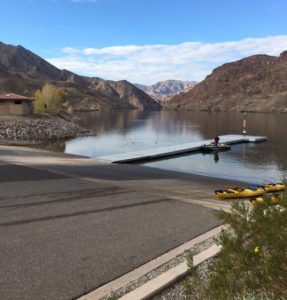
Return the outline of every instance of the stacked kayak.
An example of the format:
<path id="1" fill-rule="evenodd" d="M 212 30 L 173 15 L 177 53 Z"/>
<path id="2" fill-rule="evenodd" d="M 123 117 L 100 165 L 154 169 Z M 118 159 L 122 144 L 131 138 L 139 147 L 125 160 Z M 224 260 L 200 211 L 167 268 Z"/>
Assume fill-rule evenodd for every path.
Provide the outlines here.
<path id="1" fill-rule="evenodd" d="M 280 198 L 280 191 L 282 191 L 285 189 L 285 185 L 282 183 L 272 184 L 274 183 L 270 183 L 261 187 L 264 188 L 265 192 L 271 192 L 270 199 L 272 204 L 276 204 L 279 202 Z M 260 197 L 251 197 L 250 200 L 251 204 L 253 205 L 257 202 L 264 202 L 264 198 Z"/>
<path id="2" fill-rule="evenodd" d="M 247 198 L 259 196 L 265 193 L 265 190 L 261 187 L 250 187 L 248 188 L 227 188 L 224 190 L 215 190 L 216 197 L 220 199 L 224 199 L 241 198 Z"/>
<path id="3" fill-rule="evenodd" d="M 243 198 L 253 198 L 262 195 L 266 192 L 277 192 L 281 191 L 285 189 L 285 185 L 283 183 L 279 183 L 275 184 L 272 183 L 262 186 L 253 187 L 253 186 L 246 188 L 234 188 L 226 187 L 226 189 L 222 190 L 215 190 L 216 197 L 220 199 L 224 199 Z"/>
<path id="4" fill-rule="evenodd" d="M 271 183 L 269 184 L 263 186 L 263 187 L 266 192 L 276 192 L 281 191 L 285 189 L 285 185 L 282 183 L 277 183 L 275 184 Z"/>

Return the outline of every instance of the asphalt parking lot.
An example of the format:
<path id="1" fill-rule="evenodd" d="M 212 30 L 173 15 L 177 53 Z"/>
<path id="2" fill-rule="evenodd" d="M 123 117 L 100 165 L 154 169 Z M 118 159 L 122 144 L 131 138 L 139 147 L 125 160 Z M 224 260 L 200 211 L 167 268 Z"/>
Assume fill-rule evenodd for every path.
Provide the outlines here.
<path id="1" fill-rule="evenodd" d="M 56 171 L 64 171 L 78 177 L 71 177 L 48 171 L 13 164 L 2 161 L 0 168 L 0 297 L 5 300 L 58 299 L 75 299 L 104 284 L 126 273 L 177 246 L 199 235 L 220 224 L 214 216 L 214 211 L 207 208 L 135 189 L 120 187 L 113 184 L 115 180 L 134 180 L 163 178 L 165 170 L 160 172 L 139 166 L 125 167 L 89 167 L 85 166 L 74 168 L 70 166 L 63 167 L 51 166 Z M 106 179 L 104 183 L 100 180 L 89 181 L 79 177 Z M 108 178 L 113 180 L 110 184 Z"/>

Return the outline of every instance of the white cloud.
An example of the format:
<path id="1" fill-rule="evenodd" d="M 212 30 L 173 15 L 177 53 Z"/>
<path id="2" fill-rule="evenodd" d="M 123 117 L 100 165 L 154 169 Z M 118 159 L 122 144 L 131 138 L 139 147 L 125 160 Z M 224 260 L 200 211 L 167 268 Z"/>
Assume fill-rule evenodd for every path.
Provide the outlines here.
<path id="1" fill-rule="evenodd" d="M 73 48 L 69 47 L 66 47 L 61 49 L 62 51 L 62 53 L 68 54 L 72 54 L 81 53 L 81 50 L 80 50 Z"/>
<path id="2" fill-rule="evenodd" d="M 150 45 L 138 46 L 134 45 L 120 46 L 116 46 L 101 48 L 93 48 L 79 49 L 68 47 L 61 49 L 66 56 L 47 59 L 49 62 L 62 69 L 64 68 L 77 73 L 90 76 L 102 77 L 104 79 L 117 80 L 125 79 L 131 82 L 136 82 L 146 84 L 151 84 L 157 81 L 169 79 L 190 80 L 201 80 L 216 67 L 224 63 L 234 61 L 250 55 L 258 54 L 279 55 L 282 51 L 287 50 L 287 35 L 261 38 L 249 38 L 238 41 L 215 43 L 188 42 L 175 45 Z"/>

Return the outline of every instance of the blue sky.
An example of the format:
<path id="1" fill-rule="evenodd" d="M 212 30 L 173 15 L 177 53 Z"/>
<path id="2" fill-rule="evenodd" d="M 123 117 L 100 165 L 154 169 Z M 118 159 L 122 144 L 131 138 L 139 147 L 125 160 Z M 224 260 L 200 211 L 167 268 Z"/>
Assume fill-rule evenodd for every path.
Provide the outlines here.
<path id="1" fill-rule="evenodd" d="M 217 66 L 250 55 L 260 53 L 276 55 L 287 48 L 287 0 L 152 0 L 15 0 L 0 0 L 0 40 L 6 44 L 21 45 L 46 59 L 60 68 L 65 68 L 80 74 L 114 80 L 126 79 L 132 82 L 151 84 L 159 80 L 173 79 L 190 80 L 201 80 Z"/>

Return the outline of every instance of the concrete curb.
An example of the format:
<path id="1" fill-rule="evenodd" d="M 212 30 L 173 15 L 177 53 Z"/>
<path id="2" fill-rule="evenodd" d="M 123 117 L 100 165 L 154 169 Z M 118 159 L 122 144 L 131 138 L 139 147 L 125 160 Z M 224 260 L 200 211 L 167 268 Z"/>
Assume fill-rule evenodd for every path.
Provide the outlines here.
<path id="1" fill-rule="evenodd" d="M 127 294 L 120 298 L 122 300 L 144 300 L 148 299 L 157 294 L 165 288 L 184 276 L 188 274 L 188 267 L 186 262 L 184 262 L 172 269 L 171 269 L 164 273 L 131 292 Z M 219 253 L 221 249 L 221 247 L 214 244 L 209 248 L 194 256 L 193 260 L 194 266 L 196 266 L 208 259 L 213 257 Z"/>
<path id="2" fill-rule="evenodd" d="M 78 300 L 98 300 L 106 296 L 110 293 L 115 291 L 123 287 L 133 281 L 171 260 L 177 256 L 190 249 L 197 244 L 202 242 L 220 233 L 222 229 L 226 227 L 225 225 L 221 225 L 193 239 L 178 247 L 173 249 L 166 253 L 158 257 L 134 270 L 108 283 L 89 293 L 77 299 Z M 196 257 L 200 255 L 199 253 Z M 136 300 L 136 298 L 132 299 Z"/>

